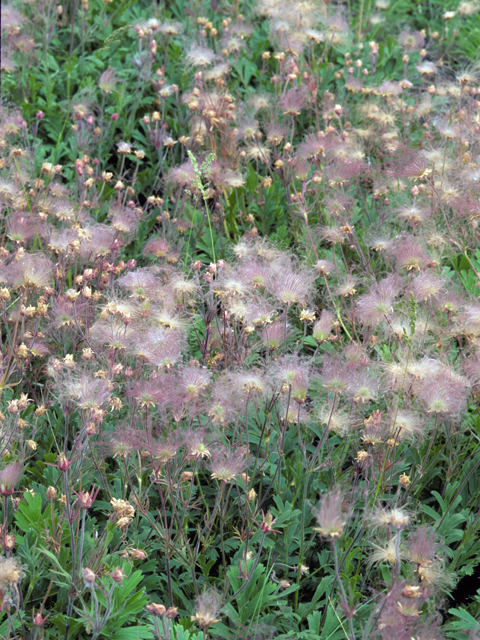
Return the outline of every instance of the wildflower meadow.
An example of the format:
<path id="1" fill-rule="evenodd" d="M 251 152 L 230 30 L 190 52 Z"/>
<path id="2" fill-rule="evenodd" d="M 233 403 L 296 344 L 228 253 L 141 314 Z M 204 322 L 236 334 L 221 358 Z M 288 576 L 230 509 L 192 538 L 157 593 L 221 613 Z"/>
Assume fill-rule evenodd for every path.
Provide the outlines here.
<path id="1" fill-rule="evenodd" d="M 480 0 L 7 0 L 1 7 L 0 194 L 0 638 L 7 640 L 208 640 L 480 640 Z"/>

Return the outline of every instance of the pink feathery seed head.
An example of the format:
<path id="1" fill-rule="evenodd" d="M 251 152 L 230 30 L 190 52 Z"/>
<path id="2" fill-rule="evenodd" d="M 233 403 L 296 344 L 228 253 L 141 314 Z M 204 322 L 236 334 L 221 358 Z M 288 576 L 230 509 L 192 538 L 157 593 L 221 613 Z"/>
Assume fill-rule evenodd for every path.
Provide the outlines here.
<path id="1" fill-rule="evenodd" d="M 423 206 L 418 203 L 401 206 L 398 210 L 398 218 L 399 220 L 408 222 L 412 227 L 416 227 L 425 223 L 432 217 L 431 207 Z"/>
<path id="2" fill-rule="evenodd" d="M 161 257 L 166 257 L 171 247 L 169 243 L 165 239 L 161 238 L 151 238 L 145 245 L 143 251 L 143 255 L 152 255 L 158 258 Z"/>
<path id="3" fill-rule="evenodd" d="M 171 434 L 166 437 L 162 434 L 158 434 L 158 437 L 152 437 L 144 431 L 144 437 L 142 451 L 148 452 L 151 455 L 156 474 L 159 474 L 160 468 L 174 458 L 182 446 L 182 442 L 178 438 L 177 433 Z"/>
<path id="4" fill-rule="evenodd" d="M 335 267 L 333 263 L 327 260 L 322 259 L 318 260 L 314 266 L 315 271 L 321 276 L 325 276 L 329 275 L 334 271 Z"/>
<path id="5" fill-rule="evenodd" d="M 275 296 L 279 301 L 287 305 L 296 304 L 301 304 L 305 306 L 313 293 L 314 289 L 315 274 L 310 270 L 302 270 L 298 271 L 291 266 L 286 265 L 284 270 L 270 277 L 267 283 L 267 287 L 271 294 Z"/>
<path id="6" fill-rule="evenodd" d="M 7 237 L 11 240 L 16 243 L 26 244 L 32 238 L 41 230 L 37 220 L 29 213 L 15 211 L 11 213 L 7 219 Z"/>
<path id="7" fill-rule="evenodd" d="M 8 33 L 16 33 L 20 30 L 27 20 L 26 16 L 25 16 L 17 9 L 10 5 L 4 5 L 1 10 L 2 30 L 4 30 Z"/>
<path id="8" fill-rule="evenodd" d="M 321 406 L 316 413 L 317 420 L 319 420 L 321 424 L 327 426 L 328 430 L 338 434 L 339 436 L 344 437 L 351 433 L 355 425 L 355 421 L 352 415 L 341 409 L 334 411 L 334 407 L 326 403 Z"/>
<path id="9" fill-rule="evenodd" d="M 429 175 L 427 161 L 424 155 L 414 149 L 402 147 L 397 151 L 396 156 L 391 162 L 387 170 L 386 175 L 393 178 L 399 178 L 403 177 L 421 180 Z"/>
<path id="10" fill-rule="evenodd" d="M 397 440 L 402 440 L 422 437 L 426 435 L 427 426 L 424 418 L 423 421 L 417 412 L 406 410 L 395 410 L 389 414 L 388 419 L 390 434 L 393 437 Z"/>
<path id="11" fill-rule="evenodd" d="M 223 269 L 219 273 L 215 281 L 215 286 L 214 291 L 221 299 L 236 299 L 250 297 L 253 292 L 249 284 L 241 273 L 237 270 L 232 268 L 228 265 L 224 265 Z"/>
<path id="12" fill-rule="evenodd" d="M 279 145 L 284 140 L 288 138 L 288 128 L 284 125 L 279 122 L 274 121 L 268 124 L 266 130 L 266 136 L 267 142 L 275 147 Z"/>
<path id="13" fill-rule="evenodd" d="M 205 591 L 196 598 L 195 615 L 191 616 L 191 620 L 195 622 L 203 629 L 207 629 L 212 625 L 220 621 L 219 616 L 222 604 L 222 595 L 215 589 L 210 589 Z"/>
<path id="14" fill-rule="evenodd" d="M 378 374 L 374 371 L 364 370 L 356 375 L 352 384 L 348 390 L 348 394 L 355 403 L 364 403 L 376 400 L 380 393 L 380 382 L 378 378 Z"/>
<path id="15" fill-rule="evenodd" d="M 78 298 L 75 304 L 75 310 L 74 308 L 74 304 L 64 296 L 59 296 L 54 298 L 52 305 L 52 311 L 50 315 L 51 322 L 50 326 L 58 330 L 75 326 L 77 322 L 82 325 L 84 321 L 88 303 L 84 301 L 79 302 Z"/>
<path id="16" fill-rule="evenodd" d="M 480 195 L 472 189 L 471 193 L 464 194 L 460 197 L 456 199 L 455 205 L 453 207 L 453 211 L 456 218 L 461 222 L 468 222 L 476 227 L 480 218 Z M 474 182 L 478 182 L 480 177 Z"/>
<path id="17" fill-rule="evenodd" d="M 186 448 L 187 454 L 190 459 L 210 459 L 212 455 L 212 452 L 217 446 L 213 439 L 205 429 L 191 429 L 183 433 L 183 441 Z"/>
<path id="18" fill-rule="evenodd" d="M 240 115 L 237 119 L 236 135 L 236 139 L 239 140 L 254 139 L 256 134 L 259 130 L 259 125 L 258 121 L 254 118 L 250 116 L 246 115 Z"/>
<path id="19" fill-rule="evenodd" d="M 112 93 L 116 88 L 118 80 L 115 69 L 108 67 L 106 71 L 102 73 L 99 79 L 98 84 L 101 91 L 106 94 Z"/>
<path id="20" fill-rule="evenodd" d="M 264 396 L 269 392 L 270 388 L 269 384 L 266 379 L 264 372 L 259 369 L 248 370 L 247 369 L 234 372 L 230 372 L 228 376 L 233 394 L 237 394 L 242 398 L 260 397 Z"/>
<path id="21" fill-rule="evenodd" d="M 300 114 L 305 103 L 306 97 L 305 92 L 301 86 L 301 88 L 293 87 L 281 96 L 278 104 L 282 110 L 283 114 L 287 116 L 296 116 Z"/>
<path id="22" fill-rule="evenodd" d="M 335 314 L 327 310 L 323 309 L 320 316 L 319 320 L 314 324 L 312 331 L 312 335 L 315 340 L 318 344 L 322 344 L 328 340 L 331 336 L 333 325 L 335 318 Z"/>
<path id="23" fill-rule="evenodd" d="M 374 252 L 379 253 L 388 252 L 394 244 L 395 240 L 393 239 L 387 238 L 383 236 L 375 236 L 370 238 L 367 242 L 367 246 L 369 246 Z"/>
<path id="24" fill-rule="evenodd" d="M 249 302 L 246 308 L 245 319 L 246 326 L 261 327 L 265 327 L 271 324 L 277 314 L 277 309 L 275 305 L 263 298 L 257 298 L 253 297 Z"/>
<path id="25" fill-rule="evenodd" d="M 209 407 L 208 414 L 214 424 L 219 425 L 224 425 L 236 419 L 241 413 L 245 411 L 244 402 L 244 390 L 237 385 L 233 384 L 229 376 L 219 376 L 213 384 L 212 399 Z"/>
<path id="26" fill-rule="evenodd" d="M 465 364 L 465 372 L 469 380 L 473 387 L 477 390 L 480 384 L 480 351 L 476 351 L 467 358 Z"/>
<path id="27" fill-rule="evenodd" d="M 168 375 L 161 372 L 156 375 L 152 376 L 148 379 L 139 380 L 131 382 L 127 385 L 126 394 L 128 398 L 135 401 L 140 411 L 141 410 L 153 408 L 158 405 L 165 406 L 171 398 L 171 394 L 175 392 L 175 387 L 173 379 Z"/>
<path id="28" fill-rule="evenodd" d="M 290 424 L 304 424 L 312 421 L 313 417 L 300 402 L 293 402 L 290 397 L 290 401 L 287 397 L 283 396 L 280 402 L 277 406 L 279 420 L 286 421 Z"/>
<path id="29" fill-rule="evenodd" d="M 203 45 L 199 44 L 192 44 L 189 50 L 186 55 L 187 60 L 189 64 L 195 67 L 205 67 L 210 65 L 214 61 L 216 57 L 215 52 L 211 49 Z"/>
<path id="30" fill-rule="evenodd" d="M 460 310 L 465 305 L 465 300 L 462 295 L 451 289 L 445 288 L 434 302 L 435 307 L 442 313 L 446 313 L 450 317 L 456 317 Z"/>
<path id="31" fill-rule="evenodd" d="M 428 413 L 440 414 L 453 419 L 461 417 L 466 409 L 468 397 L 470 393 L 470 384 L 467 378 L 455 373 L 446 366 L 444 369 L 439 372 L 432 375 L 428 375 L 418 384 L 414 390 L 415 394 L 423 403 Z"/>
<path id="32" fill-rule="evenodd" d="M 191 189 L 193 188 L 195 184 L 196 176 L 194 168 L 190 160 L 188 160 L 181 165 L 173 168 L 168 172 L 167 177 L 167 182 L 172 183 L 175 185 L 180 186 L 187 187 Z"/>
<path id="33" fill-rule="evenodd" d="M 226 483 L 234 480 L 236 476 L 243 472 L 247 465 L 248 461 L 244 449 L 229 449 L 218 448 L 213 453 L 210 463 L 210 467 L 212 474 L 212 479 L 217 479 Z"/>
<path id="34" fill-rule="evenodd" d="M 425 39 L 423 35 L 420 31 L 413 31 L 410 29 L 406 29 L 400 33 L 398 37 L 398 43 L 408 52 L 416 51 L 422 49 L 425 43 Z"/>
<path id="35" fill-rule="evenodd" d="M 412 292 L 417 302 L 438 301 L 445 286 L 444 280 L 433 273 L 427 272 L 416 276 L 413 280 L 412 287 Z"/>
<path id="36" fill-rule="evenodd" d="M 337 191 L 330 196 L 324 199 L 324 205 L 327 212 L 337 221 L 339 225 L 345 228 L 344 233 L 348 233 L 348 218 L 353 214 L 354 204 L 354 199 Z"/>
<path id="37" fill-rule="evenodd" d="M 79 254 L 82 260 L 89 261 L 97 257 L 105 257 L 111 254 L 117 232 L 110 225 L 93 224 L 84 227 L 84 239 L 81 241 Z"/>
<path id="38" fill-rule="evenodd" d="M 4 467 L 0 472 L 0 495 L 9 496 L 13 494 L 16 486 L 22 476 L 23 470 L 21 462 L 17 461 L 18 462 L 13 462 Z"/>
<path id="39" fill-rule="evenodd" d="M 132 350 L 138 337 L 138 327 L 134 321 L 126 325 L 121 318 L 116 316 L 113 316 L 106 319 L 101 319 L 94 323 L 90 331 L 90 340 L 93 345 L 98 347 L 105 346 L 113 351 L 128 350 Z"/>
<path id="40" fill-rule="evenodd" d="M 288 338 L 291 332 L 289 323 L 285 321 L 285 315 L 277 318 L 270 323 L 265 325 L 263 329 L 261 338 L 263 346 L 269 349 L 277 349 L 283 345 Z"/>
<path id="41" fill-rule="evenodd" d="M 467 335 L 478 337 L 476 336 L 480 336 L 480 304 L 470 304 L 465 306 L 463 312 L 459 314 L 458 321 L 458 330 L 459 330 Z"/>
<path id="42" fill-rule="evenodd" d="M 135 232 L 138 226 L 139 220 L 139 216 L 138 211 L 134 208 L 124 207 L 112 200 L 109 207 L 109 216 L 111 219 L 112 226 L 116 231 L 127 234 L 130 234 Z"/>
<path id="43" fill-rule="evenodd" d="M 141 301 L 147 298 L 154 299 L 162 292 L 162 285 L 160 279 L 157 277 L 155 269 L 151 267 L 144 267 L 128 273 L 125 275 L 118 278 L 117 283 L 121 288 L 131 292 L 132 296 L 137 296 Z"/>
<path id="44" fill-rule="evenodd" d="M 19 583 L 26 575 L 24 570 L 28 567 L 20 565 L 20 561 L 18 558 L 11 556 L 10 557 L 0 556 L 0 591 L 2 594 L 2 599 L 5 595 L 5 591 L 9 588 L 13 590 L 13 592 L 10 597 L 13 599 L 13 593 L 18 594 L 18 587 Z"/>
<path id="45" fill-rule="evenodd" d="M 397 270 L 405 270 L 408 272 L 422 271 L 435 264 L 425 247 L 421 244 L 420 240 L 412 236 L 400 236 L 397 242 L 392 243 L 388 253 L 395 259 Z"/>
<path id="46" fill-rule="evenodd" d="M 299 145 L 297 151 L 297 156 L 300 160 L 317 162 L 325 157 L 325 153 L 332 147 L 333 142 L 322 132 L 317 132 L 317 134 L 310 134 L 306 136 L 304 142 Z"/>
<path id="47" fill-rule="evenodd" d="M 409 537 L 407 543 L 407 551 L 409 560 L 417 565 L 427 565 L 432 563 L 442 548 L 435 530 L 426 526 L 421 526 L 412 532 Z"/>
<path id="48" fill-rule="evenodd" d="M 343 362 L 329 358 L 325 358 L 322 371 L 320 378 L 323 386 L 328 392 L 341 395 L 346 393 L 354 383 L 358 372 L 356 364 Z"/>
<path id="49" fill-rule="evenodd" d="M 237 170 L 224 166 L 218 166 L 214 167 L 212 166 L 208 176 L 211 181 L 216 188 L 221 190 L 225 189 L 238 188 L 243 187 L 245 180 L 241 172 Z"/>
<path id="50" fill-rule="evenodd" d="M 237 268 L 238 275 L 243 281 L 247 282 L 255 288 L 261 290 L 266 286 L 270 270 L 268 265 L 258 258 L 254 259 L 251 258 L 242 262 Z"/>
<path id="51" fill-rule="evenodd" d="M 348 514 L 344 507 L 344 498 L 342 493 L 337 486 L 326 493 L 321 499 L 318 506 L 313 511 L 319 526 L 313 529 L 320 533 L 323 537 L 335 542 L 342 534 L 348 518 Z"/>
<path id="52" fill-rule="evenodd" d="M 342 244 L 345 242 L 346 238 L 345 232 L 341 229 L 339 225 L 332 224 L 328 225 L 325 225 L 319 228 L 317 232 L 322 240 L 326 243 L 331 246 L 338 244 Z M 316 268 L 324 275 L 319 268 L 319 263 L 326 262 L 329 261 L 323 261 L 319 260 L 321 261 L 317 261 Z"/>
<path id="53" fill-rule="evenodd" d="M 54 266 L 50 259 L 44 254 L 25 254 L 23 258 L 11 262 L 8 268 L 8 274 L 9 282 L 16 287 L 30 287 L 38 289 L 48 286 L 52 284 Z"/>
<path id="54" fill-rule="evenodd" d="M 287 394 L 300 405 L 306 400 L 308 389 L 310 373 L 310 367 L 307 361 L 301 359 L 297 356 L 288 355 L 290 356 L 283 356 L 270 367 L 267 375 L 273 379 L 278 381 L 281 390 Z"/>
<path id="55" fill-rule="evenodd" d="M 362 438 L 361 437 L 363 443 L 375 446 L 383 443 L 391 436 L 391 431 L 385 419 L 383 412 L 375 410 L 369 417 L 364 420 L 364 428 Z"/>
<path id="56" fill-rule="evenodd" d="M 93 376 L 93 372 L 88 370 L 81 371 L 69 370 L 60 370 L 55 376 L 55 385 L 59 398 L 72 402 L 79 408 L 83 410 L 95 410 L 104 407 L 110 398 L 112 394 L 114 386 L 110 380 L 95 378 Z"/>
<path id="57" fill-rule="evenodd" d="M 382 640 L 409 640 L 413 637 L 424 637 L 417 635 L 416 631 L 420 625 L 422 620 L 420 613 L 421 608 L 428 596 L 423 587 L 416 586 L 411 586 L 405 581 L 400 581 L 389 591 L 387 595 L 382 594 L 381 613 L 377 623 L 378 637 Z"/>
<path id="58" fill-rule="evenodd" d="M 336 294 L 345 298 L 353 297 L 357 291 L 357 286 L 358 280 L 357 276 L 347 275 L 341 283 L 336 287 L 335 292 Z"/>
<path id="59" fill-rule="evenodd" d="M 182 329 L 156 327 L 149 327 L 141 332 L 137 332 L 135 343 L 133 351 L 149 362 L 152 366 L 159 367 L 167 370 L 171 367 L 179 360 L 186 345 L 185 336 Z"/>
<path id="60" fill-rule="evenodd" d="M 364 325 L 374 327 L 382 320 L 387 320 L 392 313 L 394 301 L 400 292 L 402 284 L 399 277 L 395 275 L 390 275 L 372 287 L 369 293 L 357 299 L 356 306 L 356 314 L 359 319 Z"/>
<path id="61" fill-rule="evenodd" d="M 207 388 L 211 380 L 211 373 L 205 368 L 198 366 L 188 366 L 188 365 L 181 368 L 179 374 L 179 388 L 185 395 L 186 402 L 195 400 L 199 398 L 200 394 L 205 394 Z"/>
<path id="62" fill-rule="evenodd" d="M 367 166 L 362 160 L 349 160 L 347 161 L 335 160 L 325 168 L 324 177 L 330 186 L 341 186 L 353 178 L 365 173 Z"/>
<path id="63" fill-rule="evenodd" d="M 126 458 L 132 453 L 142 450 L 144 442 L 144 435 L 143 430 L 137 428 L 128 423 L 123 422 L 116 426 L 115 431 L 105 434 L 105 440 L 99 441 L 96 445 L 100 448 L 101 456 L 105 458 L 110 457 L 122 459 Z"/>

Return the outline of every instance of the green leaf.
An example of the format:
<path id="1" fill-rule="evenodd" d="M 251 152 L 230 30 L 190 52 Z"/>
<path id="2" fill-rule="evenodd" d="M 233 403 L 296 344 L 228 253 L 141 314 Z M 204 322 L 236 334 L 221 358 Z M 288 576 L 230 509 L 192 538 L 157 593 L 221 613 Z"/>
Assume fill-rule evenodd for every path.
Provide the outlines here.
<path id="1" fill-rule="evenodd" d="M 153 626 L 145 626 L 135 626 L 123 628 L 116 631 L 110 636 L 112 640 L 137 640 L 148 639 L 153 637 Z"/>
<path id="2" fill-rule="evenodd" d="M 24 501 L 19 502 L 18 510 L 15 516 L 16 525 L 18 526 L 20 530 L 26 533 L 33 529 L 36 533 L 40 533 L 43 528 L 42 524 L 46 516 L 41 514 L 42 500 L 41 495 L 37 492 L 34 497 L 31 493 L 27 492 L 24 495 Z"/>

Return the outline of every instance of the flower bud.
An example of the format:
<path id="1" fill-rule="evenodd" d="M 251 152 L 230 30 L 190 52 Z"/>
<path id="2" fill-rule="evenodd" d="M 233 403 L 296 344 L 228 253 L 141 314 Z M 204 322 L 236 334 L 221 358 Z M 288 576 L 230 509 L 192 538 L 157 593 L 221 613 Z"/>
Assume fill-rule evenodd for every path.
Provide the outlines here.
<path id="1" fill-rule="evenodd" d="M 10 535 L 6 534 L 4 537 L 3 542 L 3 547 L 5 551 L 10 551 L 14 548 L 16 543 L 16 539 L 14 535 Z"/>
<path id="2" fill-rule="evenodd" d="M 117 583 L 121 583 L 126 576 L 126 575 L 122 569 L 118 567 L 116 567 L 114 571 L 111 574 L 111 578 Z"/>
<path id="3" fill-rule="evenodd" d="M 96 575 L 91 569 L 87 568 L 84 568 L 82 572 L 82 576 L 86 584 L 90 586 L 94 584 L 96 579 Z"/>
<path id="4" fill-rule="evenodd" d="M 60 453 L 58 456 L 57 461 L 57 465 L 59 470 L 63 472 L 67 472 L 71 465 L 71 463 L 65 455 L 66 454 Z"/>
<path id="5" fill-rule="evenodd" d="M 148 605 L 147 604 L 146 609 L 147 611 L 156 617 L 160 617 L 166 615 L 167 611 L 164 605 L 156 603 L 152 603 Z"/>

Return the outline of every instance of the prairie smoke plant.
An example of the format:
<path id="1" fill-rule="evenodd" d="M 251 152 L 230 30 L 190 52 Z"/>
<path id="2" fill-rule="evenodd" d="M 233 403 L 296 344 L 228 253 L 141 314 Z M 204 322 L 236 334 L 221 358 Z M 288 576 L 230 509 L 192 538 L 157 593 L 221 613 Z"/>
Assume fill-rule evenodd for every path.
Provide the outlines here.
<path id="1" fill-rule="evenodd" d="M 22 463 L 20 462 L 12 462 L 3 468 L 0 472 L 0 495 L 9 496 L 13 494 L 15 490 L 15 488 L 23 474 Z"/>
<path id="2" fill-rule="evenodd" d="M 313 293 L 314 275 L 310 270 L 295 271 L 291 265 L 285 265 L 285 269 L 271 277 L 267 283 L 267 287 L 271 294 L 276 297 L 279 301 L 289 306 L 293 304 L 300 304 L 304 307 Z"/>
<path id="3" fill-rule="evenodd" d="M 340 537 L 347 522 L 347 514 L 343 505 L 344 498 L 341 492 L 338 488 L 333 488 L 322 497 L 318 506 L 313 511 L 318 524 L 314 529 L 327 539 L 334 541 Z"/>
<path id="4" fill-rule="evenodd" d="M 446 369 L 436 375 L 426 377 L 418 387 L 416 391 L 416 395 L 423 403 L 428 413 L 441 414 L 452 418 L 453 419 L 461 417 L 466 408 L 470 387 L 469 381 L 466 378 Z"/>
<path id="5" fill-rule="evenodd" d="M 245 469 L 247 462 L 244 455 L 244 450 L 234 449 L 218 449 L 213 452 L 210 462 L 211 475 L 212 479 L 217 479 L 225 483 L 228 483 L 235 479 Z"/>
<path id="6" fill-rule="evenodd" d="M 364 325 L 374 327 L 383 319 L 387 320 L 393 311 L 393 304 L 401 289 L 401 284 L 398 278 L 392 275 L 380 281 L 377 285 L 372 287 L 371 292 L 358 298 L 356 302 L 356 315 Z"/>
<path id="7" fill-rule="evenodd" d="M 12 556 L 10 557 L 1 556 L 0 559 L 0 597 L 4 597 L 6 591 L 9 589 L 13 596 L 18 596 L 18 586 L 20 582 L 25 576 L 24 568 L 18 559 Z"/>
<path id="8" fill-rule="evenodd" d="M 197 623 L 202 629 L 206 630 L 214 624 L 220 621 L 218 617 L 222 604 L 222 598 L 220 593 L 213 589 L 211 589 L 198 596 L 196 602 L 195 615 L 191 616 L 191 620 Z"/>

